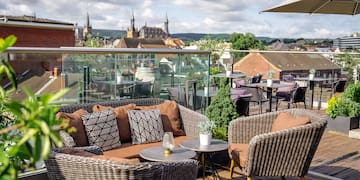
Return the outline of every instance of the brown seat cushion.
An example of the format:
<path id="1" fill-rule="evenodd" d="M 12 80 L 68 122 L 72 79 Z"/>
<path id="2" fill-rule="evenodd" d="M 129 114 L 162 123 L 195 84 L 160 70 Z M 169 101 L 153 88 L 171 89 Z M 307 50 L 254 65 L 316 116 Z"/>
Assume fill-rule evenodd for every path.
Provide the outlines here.
<path id="1" fill-rule="evenodd" d="M 139 154 L 143 149 L 162 145 L 162 142 L 155 142 L 157 143 L 140 144 L 134 145 L 130 143 L 128 143 L 122 144 L 120 148 L 107 151 L 104 152 L 104 155 L 113 157 L 124 158 L 140 158 Z M 191 139 L 193 137 L 185 136 L 179 136 L 174 138 L 175 142 L 175 145 L 179 146 L 177 145 L 181 144 L 179 143 L 185 140 Z"/>
<path id="2" fill-rule="evenodd" d="M 278 131 L 294 127 L 305 125 L 311 122 L 309 118 L 310 117 L 296 117 L 292 116 L 289 112 L 281 112 L 277 117 L 273 123 L 271 132 Z"/>
<path id="3" fill-rule="evenodd" d="M 87 146 L 89 145 L 88 140 L 83 123 L 82 118 L 81 120 L 81 115 L 88 114 L 88 112 L 87 111 L 83 109 L 80 109 L 72 113 L 58 112 L 56 116 L 59 118 L 68 119 L 69 121 L 69 127 L 73 127 L 76 128 L 76 132 L 72 134 L 71 135 L 75 142 L 76 146 Z"/>
<path id="4" fill-rule="evenodd" d="M 143 110 L 159 109 L 160 111 L 162 121 L 164 130 L 166 132 L 173 132 L 174 136 L 183 136 L 186 134 L 185 133 L 182 129 L 182 127 L 179 110 L 176 101 L 164 101 L 166 102 L 157 105 L 149 106 L 136 106 L 136 109 Z"/>
<path id="5" fill-rule="evenodd" d="M 245 167 L 247 163 L 248 153 L 249 144 L 231 144 L 230 143 L 229 152 L 231 155 L 233 160 L 239 165 L 243 168 Z"/>
<path id="6" fill-rule="evenodd" d="M 140 163 L 140 159 L 138 158 L 133 158 L 129 159 L 116 157 L 112 156 L 100 155 L 94 155 L 96 156 L 91 156 L 92 158 L 104 160 L 116 161 L 117 162 L 131 164 L 136 164 Z"/>
<path id="7" fill-rule="evenodd" d="M 127 110 L 134 110 L 136 106 L 135 104 L 127 104 L 129 105 L 119 106 L 115 108 L 114 109 L 115 114 L 117 121 L 117 123 L 119 131 L 120 140 L 122 143 L 131 142 L 131 134 L 129 121 L 128 116 Z M 112 107 L 99 105 L 94 105 L 93 108 L 93 112 L 97 112 L 109 109 Z"/>

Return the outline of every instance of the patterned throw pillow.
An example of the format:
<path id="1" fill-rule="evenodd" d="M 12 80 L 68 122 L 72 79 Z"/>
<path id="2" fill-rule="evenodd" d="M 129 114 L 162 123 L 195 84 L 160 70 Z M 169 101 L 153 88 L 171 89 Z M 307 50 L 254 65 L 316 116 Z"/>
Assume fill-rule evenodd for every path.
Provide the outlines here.
<path id="1" fill-rule="evenodd" d="M 153 110 L 129 110 L 128 113 L 129 119 L 132 138 L 132 143 L 134 144 L 138 144 L 156 142 L 161 141 L 164 133 L 162 121 L 160 115 L 160 111 L 159 109 L 155 109 Z"/>
<path id="2" fill-rule="evenodd" d="M 82 117 L 88 138 L 89 144 L 92 145 L 96 145 L 102 148 L 104 151 L 112 149 L 120 146 L 121 144 L 119 137 L 119 131 L 117 125 L 117 123 L 113 109 L 109 109 L 111 110 L 107 110 L 93 113 L 84 115 L 82 115 Z"/>

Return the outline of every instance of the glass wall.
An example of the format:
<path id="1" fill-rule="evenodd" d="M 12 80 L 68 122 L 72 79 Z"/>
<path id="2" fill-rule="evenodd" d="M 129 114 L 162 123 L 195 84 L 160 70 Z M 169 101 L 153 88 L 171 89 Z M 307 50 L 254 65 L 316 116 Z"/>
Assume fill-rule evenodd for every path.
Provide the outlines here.
<path id="1" fill-rule="evenodd" d="M 210 60 L 209 52 L 205 51 L 161 49 L 114 49 L 72 48 L 35 48 L 27 49 L 13 47 L 9 50 L 8 57 L 13 65 L 19 77 L 23 74 L 27 75 L 19 81 L 20 85 L 27 86 L 38 94 L 53 92 L 63 88 L 67 88 L 70 90 L 61 101 L 68 103 L 78 103 L 95 102 L 120 99 L 155 97 L 169 99 L 169 91 L 176 89 L 177 91 L 176 97 L 173 93 L 172 98 L 185 99 L 184 105 L 194 106 L 193 100 L 198 100 L 196 106 L 200 107 L 207 104 L 207 97 L 202 90 L 208 85 L 206 80 L 209 75 L 209 68 Z M 193 98 L 194 86 L 197 91 L 197 98 Z M 20 89 L 18 94 L 23 94 L 18 99 L 24 98 L 25 96 Z"/>

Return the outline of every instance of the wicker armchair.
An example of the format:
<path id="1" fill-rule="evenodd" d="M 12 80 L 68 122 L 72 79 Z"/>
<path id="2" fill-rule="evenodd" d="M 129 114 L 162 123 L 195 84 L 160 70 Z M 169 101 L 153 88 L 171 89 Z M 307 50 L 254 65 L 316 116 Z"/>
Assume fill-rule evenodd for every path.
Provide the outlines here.
<path id="1" fill-rule="evenodd" d="M 245 167 L 241 167 L 240 163 L 236 161 L 235 162 L 230 152 L 231 161 L 230 174 L 232 178 L 234 165 L 235 163 L 240 167 L 243 172 L 250 180 L 252 176 L 297 176 L 303 179 L 308 170 L 321 138 L 326 127 L 327 121 L 326 119 L 308 110 L 302 109 L 291 109 L 246 117 L 240 117 L 230 122 L 228 133 L 228 140 L 230 144 L 234 143 L 243 144 L 249 144 L 247 151 L 247 158 L 245 157 L 246 164 Z M 305 116 L 310 117 L 311 123 L 306 125 L 279 131 L 271 132 L 272 125 L 277 116 L 281 112 L 290 112 L 294 117 Z"/>
<path id="2" fill-rule="evenodd" d="M 102 180 L 137 179 L 188 179 L 197 179 L 198 163 L 196 160 L 188 160 L 172 162 L 146 162 L 135 164 L 127 164 L 114 161 L 95 159 L 96 158 L 78 156 L 60 153 L 56 153 L 56 149 L 51 152 L 49 159 L 45 161 L 47 168 L 49 180 L 71 179 Z M 101 149 L 94 149 L 94 146 L 89 146 L 89 151 L 93 153 L 102 154 Z M 86 148 L 82 148 L 83 150 L 87 150 Z"/>

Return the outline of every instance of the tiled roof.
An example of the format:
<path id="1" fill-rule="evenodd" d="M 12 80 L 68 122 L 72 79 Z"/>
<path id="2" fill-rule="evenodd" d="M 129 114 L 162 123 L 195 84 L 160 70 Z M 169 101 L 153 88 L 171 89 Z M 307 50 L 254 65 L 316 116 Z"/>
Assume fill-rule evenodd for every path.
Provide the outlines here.
<path id="1" fill-rule="evenodd" d="M 325 69 L 340 69 L 340 67 L 333 63 L 331 61 L 319 54 L 293 53 L 279 53 L 261 52 L 260 54 L 272 64 L 278 68 L 282 70 L 294 70 L 315 69 L 320 70 Z"/>
<path id="2" fill-rule="evenodd" d="M 148 46 L 146 47 L 153 46 L 162 47 L 166 47 L 164 41 L 160 39 L 144 39 L 128 38 L 123 38 L 122 41 L 124 41 L 126 45 L 127 48 L 138 48 L 139 43 L 142 47 Z"/>
<path id="3" fill-rule="evenodd" d="M 73 23 L 65 22 L 54 20 L 43 18 L 39 18 L 32 16 L 25 16 L 27 15 L 22 16 L 18 16 L 4 15 L 0 15 L 0 20 L 5 22 L 8 21 L 28 22 L 39 23 L 55 24 L 66 25 L 73 25 Z"/>

